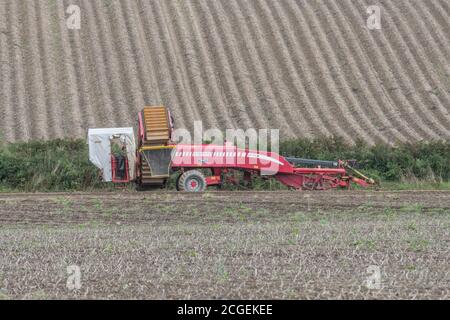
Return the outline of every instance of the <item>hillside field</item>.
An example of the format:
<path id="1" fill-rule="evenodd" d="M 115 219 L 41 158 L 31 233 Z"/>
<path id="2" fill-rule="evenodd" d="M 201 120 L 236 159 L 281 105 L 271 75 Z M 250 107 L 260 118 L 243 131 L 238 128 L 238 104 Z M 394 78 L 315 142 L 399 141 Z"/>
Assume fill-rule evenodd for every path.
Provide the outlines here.
<path id="1" fill-rule="evenodd" d="M 381 30 L 369 30 L 366 25 L 368 7 L 374 3 L 368 0 L 285 0 L 281 1 L 263 0 L 188 0 L 131 0 L 43 0 L 29 1 L 1 0 L 0 5 L 0 78 L 0 132 L 4 141 L 16 141 L 65 137 L 76 138 L 85 137 L 88 127 L 130 126 L 134 124 L 137 111 L 145 105 L 166 105 L 173 111 L 176 127 L 191 129 L 195 120 L 202 120 L 205 128 L 279 128 L 284 138 L 338 135 L 350 141 L 360 138 L 369 143 L 444 139 L 450 138 L 450 2 L 446 0 L 388 0 L 377 2 L 381 9 Z M 81 21 L 79 30 L 67 29 L 68 6 L 73 4 L 80 6 Z"/>

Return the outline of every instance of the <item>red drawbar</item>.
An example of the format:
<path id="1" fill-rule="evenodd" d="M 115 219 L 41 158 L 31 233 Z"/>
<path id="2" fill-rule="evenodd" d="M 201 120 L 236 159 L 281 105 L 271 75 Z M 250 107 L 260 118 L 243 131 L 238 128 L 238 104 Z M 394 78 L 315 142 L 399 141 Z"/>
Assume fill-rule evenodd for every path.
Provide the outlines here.
<path id="1" fill-rule="evenodd" d="M 208 176 L 210 177 L 206 177 L 206 181 L 208 186 L 213 185 L 217 185 L 221 183 L 221 176 Z"/>

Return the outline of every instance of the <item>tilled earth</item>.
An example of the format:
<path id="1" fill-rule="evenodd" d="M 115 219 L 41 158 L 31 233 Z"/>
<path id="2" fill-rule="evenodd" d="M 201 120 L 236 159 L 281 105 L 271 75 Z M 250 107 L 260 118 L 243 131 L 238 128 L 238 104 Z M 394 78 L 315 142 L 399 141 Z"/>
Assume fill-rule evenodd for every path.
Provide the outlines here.
<path id="1" fill-rule="evenodd" d="M 193 129 L 195 121 L 201 120 L 205 129 L 280 129 L 280 137 L 317 137 L 335 135 L 350 141 L 361 139 L 370 144 L 378 142 L 390 143 L 440 139 L 450 139 L 450 23 L 450 2 L 446 0 L 285 0 L 281 1 L 265 0 L 190 0 L 39 0 L 31 1 L 1 0 L 0 5 L 0 132 L 3 141 L 17 141 L 72 137 L 85 138 L 88 128 L 129 126 L 135 123 L 136 112 L 146 105 L 167 105 L 174 116 L 176 128 Z M 376 16 L 370 14 L 373 4 L 380 9 L 381 30 L 373 30 L 367 23 Z M 68 23 L 77 16 L 69 13 L 74 5 L 78 6 L 80 14 L 80 28 L 68 28 Z"/>
<path id="2" fill-rule="evenodd" d="M 352 191 L 348 192 L 214 192 L 199 194 L 189 194 L 163 191 L 140 193 L 124 191 L 99 193 L 0 194 L 0 298 L 36 299 L 71 298 L 166 298 L 170 299 L 189 298 L 283 298 L 287 299 L 314 298 L 429 298 L 449 299 L 450 295 L 449 253 L 450 241 L 450 193 L 445 191 L 397 192 Z M 80 287 L 74 288 L 74 268 L 80 270 Z"/>

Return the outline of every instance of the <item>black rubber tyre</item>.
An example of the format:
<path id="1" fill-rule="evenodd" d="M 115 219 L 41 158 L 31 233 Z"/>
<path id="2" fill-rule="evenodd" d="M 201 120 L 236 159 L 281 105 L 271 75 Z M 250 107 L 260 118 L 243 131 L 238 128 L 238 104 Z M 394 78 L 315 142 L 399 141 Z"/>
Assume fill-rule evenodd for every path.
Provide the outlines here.
<path id="1" fill-rule="evenodd" d="M 179 181 L 180 179 L 183 174 L 184 173 L 180 173 L 177 177 L 175 182 L 175 186 L 177 191 L 180 191 L 179 186 Z"/>
<path id="2" fill-rule="evenodd" d="M 179 177 L 177 185 L 177 189 L 181 191 L 190 192 L 202 192 L 206 190 L 207 184 L 206 180 L 204 176 L 201 171 L 195 170 L 190 170 L 185 172 Z"/>

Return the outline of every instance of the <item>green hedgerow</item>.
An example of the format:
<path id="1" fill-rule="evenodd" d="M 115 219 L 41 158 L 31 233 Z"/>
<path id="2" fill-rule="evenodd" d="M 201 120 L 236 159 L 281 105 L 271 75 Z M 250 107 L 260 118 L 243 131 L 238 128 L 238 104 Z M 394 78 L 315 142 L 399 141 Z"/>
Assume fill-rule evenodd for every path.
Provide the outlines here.
<path id="1" fill-rule="evenodd" d="M 450 141 L 436 141 L 399 144 L 395 146 L 380 144 L 370 146 L 360 140 L 353 144 L 349 144 L 339 137 L 321 137 L 313 139 L 306 138 L 287 140 L 280 143 L 280 155 L 323 160 L 354 159 L 359 163 L 360 169 L 369 176 L 379 180 L 398 182 L 405 181 L 448 182 L 450 177 Z M 88 146 L 84 140 L 57 139 L 49 141 L 39 141 L 12 143 L 0 145 L 0 190 L 37 191 L 59 191 L 82 190 L 103 187 L 97 168 L 88 161 Z M 259 189 L 265 189 L 278 188 L 272 182 L 257 178 L 253 186 Z"/>
<path id="2" fill-rule="evenodd" d="M 7 189 L 31 191 L 39 190 L 46 191 L 82 190 L 91 187 L 100 186 L 100 182 L 97 168 L 90 163 L 88 157 L 88 149 L 84 140 L 66 140 L 58 139 L 50 141 L 38 141 L 7 144 L 0 148 L 0 183 Z"/>

